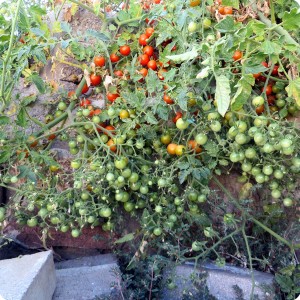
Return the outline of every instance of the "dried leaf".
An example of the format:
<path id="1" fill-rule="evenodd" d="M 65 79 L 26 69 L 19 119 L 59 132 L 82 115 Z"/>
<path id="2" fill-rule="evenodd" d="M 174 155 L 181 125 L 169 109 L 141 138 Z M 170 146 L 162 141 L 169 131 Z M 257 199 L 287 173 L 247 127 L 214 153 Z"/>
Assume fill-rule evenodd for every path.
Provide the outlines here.
<path id="1" fill-rule="evenodd" d="M 64 21 L 69 22 L 73 21 L 72 20 L 72 16 L 71 7 L 68 7 L 64 13 L 63 17 L 64 19 Z"/>

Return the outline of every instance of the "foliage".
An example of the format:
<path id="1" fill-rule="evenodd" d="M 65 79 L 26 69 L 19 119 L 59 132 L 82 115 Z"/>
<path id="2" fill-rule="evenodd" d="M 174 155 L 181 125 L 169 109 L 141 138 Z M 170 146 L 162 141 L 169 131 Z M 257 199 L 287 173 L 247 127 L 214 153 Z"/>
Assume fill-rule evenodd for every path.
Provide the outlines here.
<path id="1" fill-rule="evenodd" d="M 1 186 L 8 187 L 12 184 L 16 194 L 8 209 L 20 224 L 71 233 L 74 238 L 79 236 L 84 226 L 102 226 L 103 230 L 122 234 L 117 244 L 133 241 L 143 249 L 141 256 L 151 250 L 150 245 L 160 250 L 148 259 L 142 257 L 136 270 L 148 270 L 156 261 L 158 277 L 145 271 L 143 281 L 133 283 L 140 298 L 150 282 L 159 287 L 161 270 L 166 264 L 165 257 L 177 263 L 187 260 L 202 261 L 208 257 L 215 260 L 221 265 L 229 261 L 245 266 L 274 272 L 289 265 L 296 267 L 294 252 L 299 246 L 289 241 L 293 236 L 284 234 L 293 225 L 299 228 L 297 218 L 293 211 L 300 203 L 297 197 L 300 166 L 300 150 L 299 130 L 293 120 L 299 111 L 300 101 L 299 69 L 300 65 L 299 28 L 299 9 L 294 1 L 270 1 L 270 7 L 264 2 L 232 1 L 155 1 L 127 2 L 113 1 L 90 5 L 73 0 L 61 23 L 56 18 L 51 29 L 45 23 L 46 14 L 50 7 L 58 14 L 63 7 L 55 2 L 45 8 L 19 0 L 15 3 L 6 3 L 1 10 L 1 38 L 0 141 Z M 56 63 L 64 63 L 78 69 L 80 73 L 64 80 L 79 84 L 75 91 L 67 91 L 56 82 L 48 82 L 38 75 L 40 68 L 51 61 L 55 69 Z M 69 22 L 78 9 L 78 5 L 99 17 L 102 30 L 89 29 L 85 34 L 73 32 Z M 28 106 L 45 92 L 55 98 L 51 114 L 45 116 L 44 123 L 28 114 Z M 67 141 L 72 160 L 60 160 L 51 149 L 53 140 Z M 279 273 L 276 278 L 284 293 L 290 298 L 299 292 L 294 281 Z M 219 179 L 238 174 L 239 197 L 233 197 Z M 27 84 L 35 84 L 38 94 L 27 97 L 13 93 L 21 79 Z M 127 215 L 140 221 L 140 230 L 129 233 L 124 231 Z M 0 207 L 0 221 L 5 220 L 6 209 Z M 147 297 L 152 297 L 158 290 L 147 288 Z M 16 14 L 10 15 L 10 5 L 16 5 Z M 102 107 L 97 107 L 95 99 L 104 101 Z M 39 127 L 39 131 L 29 131 L 33 124 Z M 219 195 L 214 189 L 222 190 L 223 197 Z M 54 45 L 59 46 L 54 56 Z M 130 274 L 136 278 L 142 274 Z"/>

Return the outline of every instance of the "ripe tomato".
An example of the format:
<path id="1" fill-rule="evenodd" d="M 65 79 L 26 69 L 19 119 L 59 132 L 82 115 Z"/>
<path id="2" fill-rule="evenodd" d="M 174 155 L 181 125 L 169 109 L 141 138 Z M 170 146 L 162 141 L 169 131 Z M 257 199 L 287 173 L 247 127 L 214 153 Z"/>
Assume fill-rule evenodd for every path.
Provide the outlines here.
<path id="1" fill-rule="evenodd" d="M 51 134 L 46 138 L 49 140 L 54 140 L 56 137 L 57 136 L 53 133 Z"/>
<path id="2" fill-rule="evenodd" d="M 192 140 L 188 141 L 188 147 L 189 149 L 193 149 L 195 153 L 199 154 L 200 153 L 202 152 L 202 148 L 199 146 L 195 140 Z"/>
<path id="3" fill-rule="evenodd" d="M 154 29 L 151 27 L 150 27 L 146 29 L 145 34 L 149 39 L 150 37 L 154 32 Z"/>
<path id="4" fill-rule="evenodd" d="M 70 98 L 74 95 L 75 95 L 75 91 L 69 91 L 68 94 L 69 99 Z"/>
<path id="5" fill-rule="evenodd" d="M 195 7 L 199 5 L 200 5 L 201 1 L 202 0 L 190 0 L 190 7 Z"/>
<path id="6" fill-rule="evenodd" d="M 114 76 L 115 75 L 119 77 L 122 77 L 123 76 L 123 72 L 120 70 L 115 70 L 114 72 Z"/>
<path id="7" fill-rule="evenodd" d="M 278 71 L 279 67 L 278 65 L 274 65 L 273 69 L 271 73 L 272 75 L 277 76 L 278 75 Z"/>
<path id="8" fill-rule="evenodd" d="M 274 95 L 270 95 L 267 97 L 268 105 L 271 106 L 275 104 L 276 97 Z"/>
<path id="9" fill-rule="evenodd" d="M 173 123 L 177 124 L 176 123 L 179 118 L 182 118 L 183 114 L 180 112 L 176 112 L 176 114 L 173 118 L 173 120 L 172 118 Z"/>
<path id="10" fill-rule="evenodd" d="M 149 56 L 149 57 L 153 55 L 154 51 L 154 48 L 151 46 L 148 45 L 143 48 L 143 53 Z"/>
<path id="11" fill-rule="evenodd" d="M 233 55 L 233 57 L 232 57 L 234 61 L 238 61 L 239 60 L 243 57 L 243 53 L 239 50 L 236 50 Z"/>
<path id="12" fill-rule="evenodd" d="M 126 45 L 124 45 L 120 47 L 119 52 L 124 56 L 128 56 L 131 52 L 130 46 Z"/>
<path id="13" fill-rule="evenodd" d="M 81 93 L 84 94 L 88 92 L 89 88 L 86 83 L 85 83 L 82 89 Z"/>
<path id="14" fill-rule="evenodd" d="M 115 145 L 113 140 L 111 138 L 106 144 L 108 145 L 106 146 L 110 146 L 109 147 L 112 152 L 116 152 L 117 150 L 117 146 Z"/>
<path id="15" fill-rule="evenodd" d="M 97 56 L 94 58 L 94 62 L 96 66 L 100 67 L 104 66 L 106 61 L 104 57 L 102 56 Z"/>
<path id="16" fill-rule="evenodd" d="M 92 74 L 90 75 L 91 85 L 96 86 L 100 84 L 102 80 L 102 77 L 100 75 Z"/>
<path id="17" fill-rule="evenodd" d="M 164 94 L 163 99 L 166 104 L 170 104 L 168 105 L 174 104 L 174 102 L 172 98 L 166 94 Z"/>
<path id="18" fill-rule="evenodd" d="M 107 96 L 106 94 L 108 101 L 110 101 L 112 104 L 120 95 L 116 93 L 115 94 L 111 93 L 107 93 Z"/>
<path id="19" fill-rule="evenodd" d="M 148 67 L 149 68 L 155 71 L 157 69 L 157 65 L 155 60 L 150 60 L 147 65 Z"/>
<path id="20" fill-rule="evenodd" d="M 111 63 L 112 61 L 114 63 L 119 61 L 120 59 L 120 57 L 114 53 L 113 52 L 110 56 Z"/>
<path id="21" fill-rule="evenodd" d="M 156 4 L 160 4 L 161 0 L 154 0 L 155 5 Z"/>
<path id="22" fill-rule="evenodd" d="M 115 127 L 111 125 L 107 125 L 105 128 L 106 130 L 111 131 L 112 135 L 114 133 L 115 129 Z"/>
<path id="23" fill-rule="evenodd" d="M 147 45 L 147 41 L 148 37 L 146 34 L 141 34 L 139 38 L 139 44 L 143 46 L 146 46 Z"/>
<path id="24" fill-rule="evenodd" d="M 148 55 L 146 54 L 144 54 L 140 56 L 139 57 L 138 59 L 140 63 L 142 66 L 147 66 L 148 62 L 149 64 L 150 59 Z"/>
<path id="25" fill-rule="evenodd" d="M 33 148 L 37 146 L 38 145 L 38 141 L 35 136 L 31 135 L 30 135 L 27 140 L 27 142 L 31 148 Z"/>
<path id="26" fill-rule="evenodd" d="M 139 72 L 143 77 L 146 77 L 148 73 L 148 70 L 146 68 L 142 68 Z"/>
<path id="27" fill-rule="evenodd" d="M 253 74 L 253 76 L 255 79 L 259 79 L 259 78 L 261 75 L 260 71 L 259 73 Z"/>
<path id="28" fill-rule="evenodd" d="M 261 115 L 264 111 L 265 109 L 263 104 L 259 106 L 257 106 L 255 110 L 256 110 L 257 115 Z"/>
<path id="29" fill-rule="evenodd" d="M 265 91 L 263 86 L 261 89 L 261 91 L 264 92 L 264 90 L 267 96 L 272 94 L 272 85 L 270 84 L 266 86 Z"/>
<path id="30" fill-rule="evenodd" d="M 167 152 L 171 155 L 176 155 L 176 149 L 178 145 L 173 143 L 169 143 L 171 144 L 168 144 L 167 148 Z"/>
<path id="31" fill-rule="evenodd" d="M 90 105 L 91 105 L 91 101 L 88 99 L 84 99 L 80 101 L 80 106 L 83 107 Z"/>
<path id="32" fill-rule="evenodd" d="M 229 6 L 226 6 L 224 9 L 224 14 L 227 15 L 232 15 L 233 13 L 233 8 Z"/>

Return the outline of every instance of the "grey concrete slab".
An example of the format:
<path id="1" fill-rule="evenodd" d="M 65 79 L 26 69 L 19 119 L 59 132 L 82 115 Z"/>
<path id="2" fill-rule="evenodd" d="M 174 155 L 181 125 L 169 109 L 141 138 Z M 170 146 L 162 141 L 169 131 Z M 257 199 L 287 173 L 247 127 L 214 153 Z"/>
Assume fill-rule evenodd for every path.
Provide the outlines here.
<path id="1" fill-rule="evenodd" d="M 111 254 L 99 254 L 101 255 L 96 255 L 85 257 L 81 257 L 74 259 L 67 260 L 55 263 L 55 268 L 58 269 L 75 268 L 82 267 L 103 265 L 116 263 L 117 261 L 115 256 Z"/>
<path id="2" fill-rule="evenodd" d="M 0 300 L 51 300 L 56 286 L 56 278 L 54 265 L 52 251 L 47 251 L 38 253 L 0 261 Z"/>
<path id="3" fill-rule="evenodd" d="M 118 270 L 118 265 L 115 263 L 109 263 L 111 264 L 106 264 L 94 266 L 85 266 L 72 268 L 60 269 L 56 270 L 57 278 L 57 286 L 52 300 L 93 300 L 97 297 L 103 297 L 108 296 L 115 292 L 112 286 L 112 282 L 116 282 L 116 278 L 111 270 Z"/>
<path id="4" fill-rule="evenodd" d="M 185 297 L 189 297 L 188 299 L 206 300 L 210 299 L 219 300 L 236 300 L 238 299 L 251 300 L 252 285 L 252 278 L 250 270 L 227 265 L 224 267 L 219 267 L 211 263 L 207 263 L 200 267 L 194 268 L 194 265 L 190 264 L 179 265 L 173 272 L 168 271 L 165 278 L 172 278 L 176 285 L 176 288 L 172 290 L 164 287 L 161 300 L 181 300 Z M 274 299 L 274 294 L 273 275 L 266 273 L 254 271 L 254 288 L 253 299 L 268 300 Z"/>

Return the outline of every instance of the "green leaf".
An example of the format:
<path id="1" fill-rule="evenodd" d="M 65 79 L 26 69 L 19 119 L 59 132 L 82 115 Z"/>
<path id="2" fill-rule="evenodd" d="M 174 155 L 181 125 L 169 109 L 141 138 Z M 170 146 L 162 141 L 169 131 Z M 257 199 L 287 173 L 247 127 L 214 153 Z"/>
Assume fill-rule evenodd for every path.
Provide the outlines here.
<path id="1" fill-rule="evenodd" d="M 190 166 L 191 165 L 187 162 L 179 162 L 177 165 L 178 168 L 182 170 L 184 169 L 188 169 Z"/>
<path id="2" fill-rule="evenodd" d="M 86 31 L 86 34 L 89 36 L 97 38 L 99 40 L 103 40 L 101 41 L 106 42 L 110 41 L 110 38 L 108 34 L 105 34 L 101 32 L 91 29 L 90 29 Z"/>
<path id="3" fill-rule="evenodd" d="M 34 14 L 41 16 L 46 14 L 47 12 L 46 10 L 37 5 L 32 5 L 34 6 L 30 6 L 29 11 Z"/>
<path id="4" fill-rule="evenodd" d="M 236 9 L 239 9 L 239 0 L 223 0 L 222 3 L 222 5 L 227 6 L 231 6 Z"/>
<path id="5" fill-rule="evenodd" d="M 235 31 L 235 25 L 233 17 L 228 16 L 222 20 L 216 25 L 215 24 L 215 29 L 222 33 L 231 32 Z"/>
<path id="6" fill-rule="evenodd" d="M 186 111 L 187 111 L 187 89 L 182 89 L 178 95 L 177 100 L 178 98 L 178 104 L 181 109 L 181 110 Z"/>
<path id="7" fill-rule="evenodd" d="M 11 155 L 11 151 L 3 151 L 1 152 L 0 153 L 0 164 L 5 162 L 8 161 Z"/>
<path id="8" fill-rule="evenodd" d="M 179 176 L 178 176 L 180 184 L 181 184 L 187 179 L 188 175 L 190 175 L 192 171 L 191 167 L 190 169 L 186 169 L 179 172 Z"/>
<path id="9" fill-rule="evenodd" d="M 281 45 L 275 42 L 273 42 L 269 40 L 265 40 L 262 44 L 262 50 L 265 54 L 269 55 L 274 54 L 280 54 L 282 47 L 281 49 Z"/>
<path id="10" fill-rule="evenodd" d="M 230 95 L 231 91 L 230 87 L 229 80 L 225 75 L 221 75 L 216 77 L 216 95 L 215 93 L 217 104 L 217 108 L 219 113 L 224 117 L 224 116 L 228 109 L 230 104 Z"/>
<path id="11" fill-rule="evenodd" d="M 10 121 L 9 117 L 5 116 L 0 116 L 0 127 L 1 125 L 5 125 L 9 124 Z"/>
<path id="12" fill-rule="evenodd" d="M 134 239 L 134 234 L 132 233 L 128 233 L 130 234 L 127 234 L 121 238 L 115 241 L 115 244 L 119 244 L 124 243 L 130 241 Z"/>
<path id="13" fill-rule="evenodd" d="M 245 74 L 256 74 L 262 72 L 264 72 L 268 70 L 269 69 L 265 67 L 261 64 L 248 64 L 246 61 L 245 66 Z"/>
<path id="14" fill-rule="evenodd" d="M 19 112 L 17 116 L 16 124 L 19 126 L 23 127 L 23 128 L 27 126 L 27 117 L 26 119 L 27 115 L 25 110 L 26 109 L 22 107 Z"/>
<path id="15" fill-rule="evenodd" d="M 64 21 L 60 23 L 61 30 L 69 34 L 70 34 L 72 29 L 69 23 L 68 23 Z"/>
<path id="16" fill-rule="evenodd" d="M 254 84 L 254 79 L 252 75 L 244 75 L 239 81 L 236 86 L 238 88 L 236 93 L 234 97 L 231 102 L 231 108 L 234 110 L 238 110 L 242 108 L 243 106 L 248 100 L 251 94 L 252 88 L 252 87 Z"/>
<path id="17" fill-rule="evenodd" d="M 38 90 L 40 93 L 44 93 L 45 91 L 45 84 L 43 80 L 40 76 L 36 74 L 32 74 L 29 78 L 36 86 Z"/>
<path id="18" fill-rule="evenodd" d="M 146 122 L 147 122 L 151 124 L 158 124 L 158 122 L 156 118 L 155 117 L 152 112 L 147 112 L 146 116 L 145 114 L 145 118 Z"/>
<path id="19" fill-rule="evenodd" d="M 158 115 L 162 120 L 168 120 L 169 112 L 169 108 L 167 106 L 160 104 L 156 107 L 156 112 Z"/>
<path id="20" fill-rule="evenodd" d="M 194 48 L 192 50 L 181 54 L 173 55 L 166 56 L 166 58 L 171 60 L 175 62 L 182 62 L 191 60 L 197 57 L 198 55 L 198 53 L 194 46 Z"/>
<path id="21" fill-rule="evenodd" d="M 179 16 L 177 21 L 178 29 L 181 31 L 183 27 L 186 22 L 187 15 L 187 11 L 185 10 L 183 10 L 181 14 Z"/>
<path id="22" fill-rule="evenodd" d="M 21 101 L 22 106 L 26 106 L 36 101 L 37 97 L 36 95 L 32 95 L 24 97 Z"/>
<path id="23" fill-rule="evenodd" d="M 45 32 L 43 31 L 39 28 L 35 27 L 36 28 L 32 28 L 30 29 L 32 33 L 34 33 L 36 36 L 41 37 L 45 35 Z"/>
<path id="24" fill-rule="evenodd" d="M 147 88 L 149 93 L 153 93 L 153 92 L 157 91 L 158 81 L 159 81 L 157 76 L 155 72 L 151 69 L 149 69 L 147 77 L 146 76 Z"/>
<path id="25" fill-rule="evenodd" d="M 300 14 L 299 10 L 295 7 L 289 12 L 285 11 L 282 17 L 282 24 L 285 29 L 290 31 L 291 30 L 295 30 L 300 29 Z"/>
<path id="26" fill-rule="evenodd" d="M 286 88 L 287 94 L 288 92 L 288 96 L 294 98 L 298 106 L 300 106 L 300 78 L 297 78 L 297 79 L 290 81 L 288 86 Z"/>

